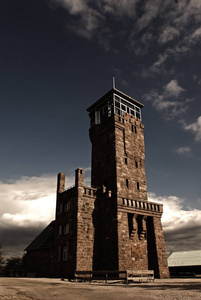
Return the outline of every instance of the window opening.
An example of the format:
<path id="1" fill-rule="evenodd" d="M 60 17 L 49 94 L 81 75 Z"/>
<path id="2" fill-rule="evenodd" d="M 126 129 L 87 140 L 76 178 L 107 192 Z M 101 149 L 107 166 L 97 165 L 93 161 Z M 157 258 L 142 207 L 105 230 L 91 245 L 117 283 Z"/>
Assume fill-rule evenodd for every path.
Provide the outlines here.
<path id="1" fill-rule="evenodd" d="M 133 217 L 134 215 L 130 213 L 128 213 L 128 225 L 129 233 L 129 237 L 131 237 L 134 227 L 133 229 Z"/>
<path id="2" fill-rule="evenodd" d="M 129 183 L 127 178 L 126 180 L 126 185 L 127 189 L 129 187 Z"/>
<path id="3" fill-rule="evenodd" d="M 63 211 L 63 203 L 61 203 L 59 207 L 59 212 L 62 213 Z"/>
<path id="4" fill-rule="evenodd" d="M 132 104 L 128 101 L 119 96 L 118 97 L 115 93 L 114 95 L 114 112 L 119 115 L 122 116 L 123 112 L 126 112 L 133 116 L 141 120 L 141 109 L 137 106 L 133 104 Z"/>
<path id="5" fill-rule="evenodd" d="M 64 234 L 68 234 L 69 232 L 69 224 L 65 224 L 67 225 L 64 225 Z"/>
<path id="6" fill-rule="evenodd" d="M 135 161 L 135 167 L 138 168 L 138 163 L 139 162 Z"/>
<path id="7" fill-rule="evenodd" d="M 63 247 L 63 261 L 67 261 L 68 259 L 69 245 L 67 245 Z"/>
<path id="8" fill-rule="evenodd" d="M 125 163 L 127 166 L 127 158 L 125 158 Z"/>
<path id="9" fill-rule="evenodd" d="M 139 182 L 137 182 L 137 190 L 139 190 Z"/>

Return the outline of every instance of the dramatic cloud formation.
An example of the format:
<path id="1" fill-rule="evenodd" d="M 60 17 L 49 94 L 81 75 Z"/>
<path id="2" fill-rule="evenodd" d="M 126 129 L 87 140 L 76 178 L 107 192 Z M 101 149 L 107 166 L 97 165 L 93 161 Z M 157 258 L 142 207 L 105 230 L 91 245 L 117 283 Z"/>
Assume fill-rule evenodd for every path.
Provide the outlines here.
<path id="1" fill-rule="evenodd" d="M 38 233 L 54 218 L 56 198 L 56 176 L 43 175 L 39 177 L 23 177 L 17 180 L 13 180 L 5 183 L 0 182 L 0 193 L 1 197 L 0 202 L 0 239 L 5 255 L 21 254 L 23 250 Z M 69 185 L 73 184 L 72 178 L 67 178 Z"/>
<path id="2" fill-rule="evenodd" d="M 45 226 L 55 218 L 56 190 L 56 180 L 55 176 L 44 175 L 39 177 L 23 177 L 18 180 L 5 183 L 0 182 L 1 201 L 0 230 L 0 240 L 2 244 L 5 256 L 14 255 L 21 255 L 26 246 L 43 230 Z M 166 244 L 168 252 L 179 250 L 183 250 L 198 249 L 201 245 L 201 221 L 199 217 L 201 212 L 196 209 L 190 209 L 186 210 L 183 208 L 184 200 L 174 196 L 164 197 L 166 196 L 158 196 L 153 193 L 149 193 L 149 200 L 155 202 L 164 204 L 164 212 L 162 220 L 166 240 Z M 67 177 L 67 187 L 74 184 L 74 177 Z M 87 184 L 89 184 L 89 178 L 86 176 Z M 89 171 L 89 167 L 84 171 Z"/>
<path id="3" fill-rule="evenodd" d="M 168 196 L 170 197 L 162 196 L 158 196 L 153 193 L 149 193 L 148 197 L 150 201 L 158 202 L 164 205 L 163 209 L 164 211 L 162 219 L 167 251 L 170 253 L 174 251 L 197 250 L 201 248 L 201 219 L 200 217 L 201 211 L 197 209 L 193 209 L 189 208 L 187 210 L 183 208 L 184 203 L 184 199 L 179 198 L 175 196 Z"/>
<path id="4" fill-rule="evenodd" d="M 56 188 L 57 180 L 56 176 L 50 175 L 42 175 L 38 177 L 22 177 L 17 180 L 11 180 L 7 182 L 0 182 L 0 193 L 1 197 L 0 202 L 0 242 L 2 245 L 5 256 L 14 255 L 21 255 L 24 249 L 47 225 L 50 222 L 55 219 L 56 193 Z M 66 176 L 66 187 L 72 186 L 75 182 L 74 176 Z M 91 169 L 86 167 L 85 172 L 85 184 L 89 184 L 90 180 L 86 173 Z"/>

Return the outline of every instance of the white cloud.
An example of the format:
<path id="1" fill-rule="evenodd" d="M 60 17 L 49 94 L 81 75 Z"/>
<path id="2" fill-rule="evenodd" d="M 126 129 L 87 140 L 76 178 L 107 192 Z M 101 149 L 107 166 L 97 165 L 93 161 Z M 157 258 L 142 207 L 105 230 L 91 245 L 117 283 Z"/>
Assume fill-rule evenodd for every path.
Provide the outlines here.
<path id="1" fill-rule="evenodd" d="M 17 180 L 11 180 L 7 182 L 0 182 L 0 226 L 1 230 L 10 227 L 21 227 L 25 228 L 30 226 L 34 227 L 38 227 L 39 224 L 46 224 L 54 219 L 56 199 L 56 187 L 57 179 L 55 176 L 43 175 L 39 177 L 22 177 Z M 73 182 L 72 178 L 67 178 L 70 186 Z"/>
<path id="2" fill-rule="evenodd" d="M 164 88 L 165 92 L 169 95 L 168 96 L 172 97 L 170 96 L 178 97 L 181 92 L 185 91 L 185 89 L 184 89 L 180 86 L 178 85 L 178 81 L 176 80 L 171 80 L 169 83 L 164 86 Z"/>
<path id="3" fill-rule="evenodd" d="M 199 38 L 201 35 L 201 27 L 197 29 L 196 29 L 192 36 L 192 37 L 197 38 Z"/>
<path id="4" fill-rule="evenodd" d="M 180 154 L 184 154 L 189 153 L 191 152 L 191 148 L 188 146 L 182 146 L 184 147 L 180 147 L 175 150 L 176 152 L 176 153 Z"/>
<path id="5" fill-rule="evenodd" d="M 43 175 L 39 177 L 23 177 L 18 180 L 13 180 L 6 183 L 0 182 L 0 191 L 1 197 L 0 206 L 0 229 L 1 227 L 0 237 L 5 255 L 15 255 L 19 253 L 20 256 L 22 251 L 43 228 L 53 219 L 55 214 L 56 194 L 56 176 Z M 175 196 L 157 196 L 153 193 L 149 193 L 149 201 L 158 202 L 164 204 L 164 211 L 162 219 L 163 226 L 166 239 L 166 243 L 168 251 L 179 250 L 186 250 L 201 247 L 201 219 L 200 217 L 201 211 L 194 209 L 185 210 L 183 207 L 184 200 Z M 74 184 L 74 177 L 67 177 L 67 187 Z M 87 167 L 84 171 L 91 171 Z"/>
<path id="6" fill-rule="evenodd" d="M 150 71 L 152 72 L 159 73 L 163 73 L 160 71 L 162 71 L 164 63 L 165 63 L 168 58 L 168 55 L 166 54 L 159 54 L 158 59 L 157 61 L 153 63 L 154 64 L 150 67 Z"/>
<path id="7" fill-rule="evenodd" d="M 201 216 L 201 211 L 197 209 L 191 209 L 185 210 L 183 207 L 184 203 L 184 199 L 174 196 L 158 196 L 154 193 L 149 193 L 148 195 L 149 201 L 157 202 L 163 204 L 163 210 L 162 223 L 166 242 L 166 246 L 168 253 L 173 251 L 192 250 L 201 249 L 201 221 L 200 214 Z"/>
<path id="8" fill-rule="evenodd" d="M 145 100 L 150 101 L 151 101 L 154 108 L 159 111 L 163 113 L 167 119 L 172 119 L 179 115 L 180 115 L 185 112 L 187 108 L 187 104 L 189 101 L 189 99 L 184 100 L 186 101 L 181 102 L 177 100 L 175 100 L 184 89 L 180 86 L 178 84 L 177 80 L 171 80 L 169 83 L 164 86 L 163 87 L 163 91 L 160 95 L 157 90 L 151 90 L 149 94 L 145 94 L 144 96 Z"/>
<path id="9" fill-rule="evenodd" d="M 188 130 L 192 132 L 195 136 L 195 141 L 197 142 L 201 141 L 201 116 L 199 116 L 196 122 L 193 123 L 189 125 L 185 125 L 184 128 L 186 130 Z"/>
<path id="10" fill-rule="evenodd" d="M 11 255 L 22 254 L 22 250 L 38 235 L 41 230 L 43 230 L 48 223 L 55 219 L 56 197 L 56 193 L 57 177 L 52 175 L 42 175 L 38 177 L 34 176 L 32 177 L 24 176 L 16 180 L 10 180 L 6 182 L 0 182 L 0 243 L 2 243 L 4 253 L 6 256 Z M 66 188 L 73 185 L 75 182 L 75 176 L 66 176 Z M 85 184 L 90 185 L 90 179 L 88 174 L 85 175 Z M 90 172 L 91 168 L 85 168 L 85 173 Z"/>
<path id="11" fill-rule="evenodd" d="M 54 209 L 56 198 L 55 199 L 56 189 L 56 176 L 43 175 L 39 177 L 22 177 L 17 180 L 11 180 L 7 182 L 0 182 L 0 221 L 0 225 L 4 227 L 8 225 L 22 226 L 26 226 L 26 224 L 41 222 L 48 222 L 54 215 Z"/>
<path id="12" fill-rule="evenodd" d="M 158 42 L 158 43 L 163 44 L 164 44 L 175 39 L 175 38 L 179 36 L 179 30 L 175 28 L 172 26 L 168 26 L 166 27 L 165 27 L 159 37 Z"/>

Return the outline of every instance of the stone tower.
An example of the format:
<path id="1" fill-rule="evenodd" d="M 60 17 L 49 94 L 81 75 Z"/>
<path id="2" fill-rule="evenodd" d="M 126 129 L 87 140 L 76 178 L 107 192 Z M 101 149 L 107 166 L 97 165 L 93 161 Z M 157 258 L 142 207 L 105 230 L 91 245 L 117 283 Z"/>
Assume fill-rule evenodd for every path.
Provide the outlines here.
<path id="1" fill-rule="evenodd" d="M 89 132 L 92 145 L 92 165 L 91 186 L 85 186 L 84 181 L 84 169 L 78 168 L 75 172 L 75 185 L 65 189 L 65 173 L 58 173 L 56 211 L 56 217 L 32 243 L 26 248 L 27 254 L 27 272 L 40 276 L 61 277 L 73 278 L 76 271 L 114 270 L 118 271 L 133 270 L 153 270 L 156 278 L 165 278 L 169 277 L 163 232 L 161 223 L 162 205 L 147 201 L 145 166 L 144 127 L 141 121 L 141 114 L 142 104 L 114 88 L 88 108 L 90 119 L 90 128 Z"/>
<path id="2" fill-rule="evenodd" d="M 105 197 L 97 197 L 95 202 L 94 221 L 95 232 L 94 249 L 94 269 L 111 269 L 124 270 L 133 269 L 146 270 L 150 269 L 155 271 L 155 277 L 169 277 L 163 233 L 161 224 L 162 206 L 155 203 L 151 203 L 147 201 L 147 193 L 145 169 L 144 125 L 141 122 L 141 110 L 144 105 L 114 88 L 88 108 L 90 119 L 90 138 L 92 145 L 92 176 L 91 180 L 92 186 L 102 187 L 106 190 Z"/>

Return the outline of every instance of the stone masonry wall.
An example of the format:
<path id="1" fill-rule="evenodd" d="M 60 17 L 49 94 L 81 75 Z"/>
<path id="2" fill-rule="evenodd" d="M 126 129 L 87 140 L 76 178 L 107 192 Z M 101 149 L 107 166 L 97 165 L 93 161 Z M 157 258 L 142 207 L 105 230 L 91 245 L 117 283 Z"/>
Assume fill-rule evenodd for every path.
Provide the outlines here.
<path id="1" fill-rule="evenodd" d="M 142 217 L 135 214 L 118 211 L 118 238 L 119 260 L 119 270 L 148 270 L 147 246 L 146 231 L 146 224 L 141 223 L 146 222 Z M 143 226 L 144 225 L 144 229 Z"/>
<path id="2" fill-rule="evenodd" d="M 147 201 L 147 192 L 145 170 L 145 156 L 144 139 L 144 135 L 143 131 L 144 127 L 138 119 L 125 113 L 123 117 L 115 115 L 115 129 L 116 161 L 117 190 L 117 195 L 132 199 L 142 200 Z"/>
<path id="3" fill-rule="evenodd" d="M 90 130 L 90 137 L 92 144 L 92 165 L 91 182 L 92 186 L 96 186 L 99 187 L 103 185 L 114 192 L 116 191 L 116 173 L 115 150 L 115 139 L 114 122 L 111 116 L 111 118 L 107 120 L 103 123 L 92 127 Z"/>
<path id="4" fill-rule="evenodd" d="M 111 192 L 104 187 L 103 187 L 97 191 L 97 195 L 95 203 L 94 218 L 95 235 L 94 236 L 94 262 L 93 266 L 94 270 L 118 270 L 118 257 L 117 222 L 117 206 L 115 194 L 114 197 Z"/>
<path id="5" fill-rule="evenodd" d="M 84 170 L 79 168 L 76 172 L 76 186 L 78 190 L 78 196 L 77 219 L 77 240 L 76 263 L 76 271 L 88 270 L 93 270 L 93 263 L 94 241 L 94 231 L 93 218 L 94 204 L 96 197 L 96 189 L 88 187 L 84 187 Z"/>
<path id="6" fill-rule="evenodd" d="M 154 229 L 155 235 L 155 239 L 157 258 L 158 262 L 159 274 L 159 278 L 168 278 L 169 276 L 169 271 L 167 262 L 167 258 L 166 253 L 164 236 L 162 228 L 161 220 L 162 219 L 158 217 L 154 217 L 153 220 Z"/>

